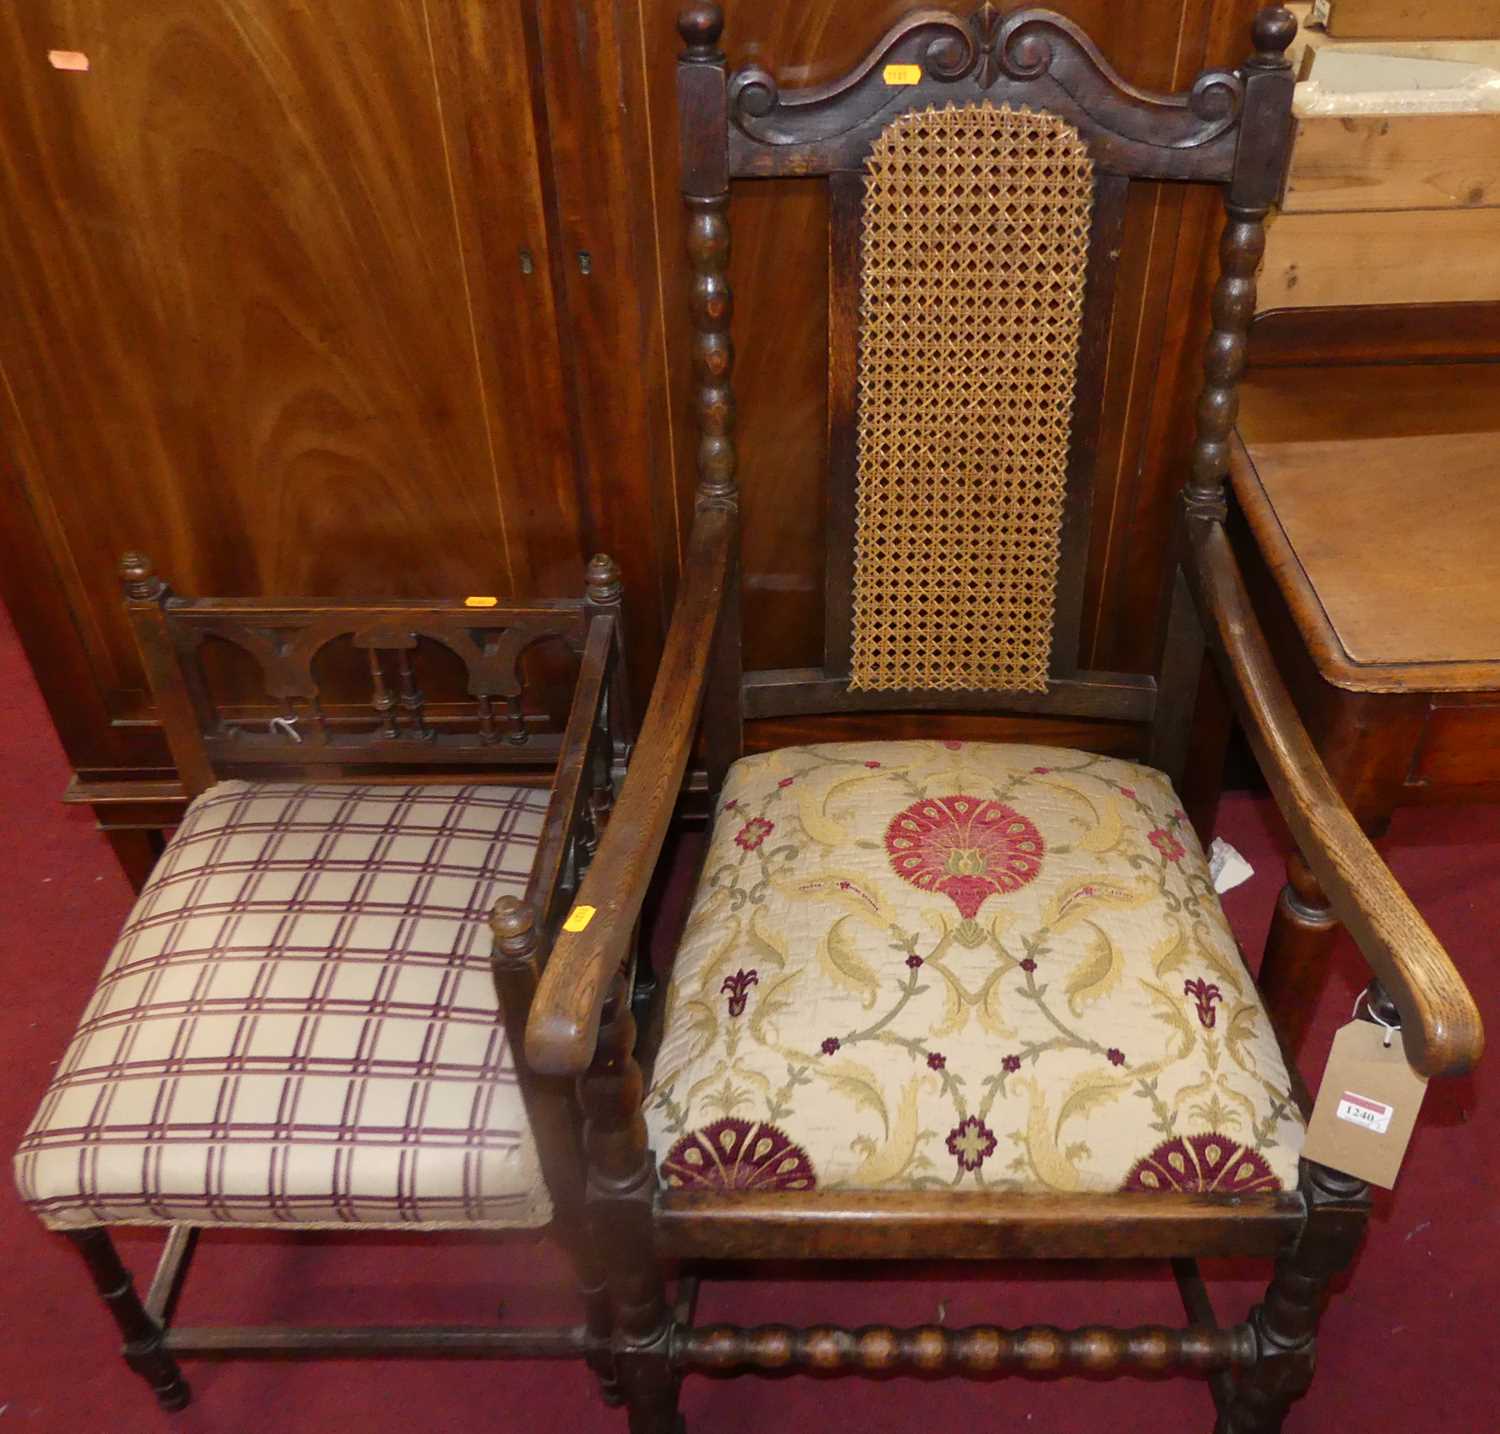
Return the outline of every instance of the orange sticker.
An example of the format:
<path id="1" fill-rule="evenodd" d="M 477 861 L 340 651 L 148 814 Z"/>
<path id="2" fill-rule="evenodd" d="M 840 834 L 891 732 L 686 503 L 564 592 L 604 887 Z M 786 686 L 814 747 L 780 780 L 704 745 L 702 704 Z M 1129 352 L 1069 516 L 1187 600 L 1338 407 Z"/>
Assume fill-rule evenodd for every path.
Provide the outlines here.
<path id="1" fill-rule="evenodd" d="M 904 86 L 918 84 L 922 79 L 922 71 L 920 66 L 915 64 L 889 64 L 884 67 L 883 78 L 887 86 Z"/>
<path id="2" fill-rule="evenodd" d="M 91 68 L 87 55 L 81 52 L 60 50 L 49 50 L 48 60 L 52 67 L 59 70 L 78 72 L 86 72 Z"/>
<path id="3" fill-rule="evenodd" d="M 492 596 L 470 596 L 465 598 L 465 606 L 472 608 L 491 608 L 497 606 L 499 598 Z"/>
<path id="4" fill-rule="evenodd" d="M 589 905 L 581 905 L 573 908 L 563 923 L 563 930 L 568 932 L 575 933 L 585 930 L 592 920 L 596 913 L 596 908 Z"/>

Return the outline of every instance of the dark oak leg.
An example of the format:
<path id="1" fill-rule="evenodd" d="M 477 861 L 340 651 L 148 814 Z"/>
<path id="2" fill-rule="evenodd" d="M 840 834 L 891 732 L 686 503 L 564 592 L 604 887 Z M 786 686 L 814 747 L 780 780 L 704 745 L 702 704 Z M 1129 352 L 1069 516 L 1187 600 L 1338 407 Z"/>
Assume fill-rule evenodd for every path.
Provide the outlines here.
<path id="1" fill-rule="evenodd" d="M 149 1316 L 136 1292 L 129 1272 L 124 1268 L 106 1230 L 96 1227 L 89 1229 L 63 1232 L 83 1257 L 98 1290 L 124 1338 L 123 1355 L 128 1366 L 149 1383 L 163 1409 L 179 1411 L 189 1403 L 190 1393 L 176 1362 L 164 1347 L 163 1328 Z"/>
<path id="2" fill-rule="evenodd" d="M 634 947 L 636 954 L 631 1000 L 633 1014 L 638 1026 L 646 1026 L 659 990 L 659 979 L 654 966 L 648 932 L 651 925 L 644 921 L 638 925 L 634 940 Z"/>
<path id="3" fill-rule="evenodd" d="M 1149 734 L 1148 761 L 1167 774 L 1181 793 L 1196 711 L 1194 702 L 1204 664 L 1204 635 L 1187 581 L 1180 567 L 1174 570 L 1167 607 L 1167 614 L 1158 645 L 1158 709 Z"/>
<path id="4" fill-rule="evenodd" d="M 611 778 L 611 746 L 606 742 L 596 747 L 590 757 L 590 787 L 587 812 L 588 832 L 580 850 L 578 880 L 581 884 L 607 828 L 614 805 L 614 793 Z M 639 922 L 634 937 L 634 983 L 632 1002 L 638 1022 L 642 1022 L 657 992 L 658 982 L 653 966 L 649 942 L 643 935 L 652 923 Z"/>
<path id="5" fill-rule="evenodd" d="M 1202 669 L 1193 715 L 1190 744 L 1184 776 L 1178 791 L 1189 820 L 1206 852 L 1215 834 L 1220 801 L 1224 787 L 1230 741 L 1234 726 L 1234 715 L 1217 667 L 1209 662 Z"/>
<path id="6" fill-rule="evenodd" d="M 134 891 L 140 892 L 165 846 L 165 834 L 158 828 L 115 828 L 100 826 Z"/>
<path id="7" fill-rule="evenodd" d="M 541 974 L 538 930 L 532 905 L 511 896 L 503 896 L 492 911 L 492 969 L 501 1010 L 545 1180 L 553 1202 L 553 1226 L 572 1263 L 584 1312 L 585 1326 L 595 1345 L 584 1357 L 597 1378 L 604 1402 L 615 1406 L 621 1402 L 609 1343 L 613 1328 L 612 1311 L 600 1261 L 589 1236 L 584 1209 L 584 1155 L 578 1138 L 575 1094 L 566 1080 L 541 1076 L 531 1070 L 522 1057 L 526 1022 Z"/>
<path id="8" fill-rule="evenodd" d="M 1297 1247 L 1279 1257 L 1266 1297 L 1249 1315 L 1258 1350 L 1258 1363 L 1244 1374 L 1218 1425 L 1218 1434 L 1277 1434 L 1292 1403 L 1308 1390 L 1314 1373 L 1316 1331 L 1330 1281 L 1351 1264 L 1363 1238 L 1370 1204 L 1368 1187 L 1361 1181 L 1307 1161 L 1303 1163 L 1301 1185 L 1309 1206 L 1308 1223 Z"/>
<path id="9" fill-rule="evenodd" d="M 614 1314 L 615 1373 L 627 1407 L 631 1434 L 676 1434 L 679 1380 L 670 1363 L 672 1317 L 653 1244 L 652 1217 L 655 1175 L 641 1108 L 644 1080 L 634 1057 L 635 1027 L 624 976 L 619 977 L 605 1007 L 596 1054 L 588 1072 L 579 1081 L 579 1096 L 587 1121 L 585 1137 L 589 1160 L 588 1214 L 596 1249 L 601 1253 Z"/>
<path id="10" fill-rule="evenodd" d="M 1320 756 L 1356 820 L 1373 840 L 1383 835 L 1403 795 L 1404 780 L 1424 729 L 1427 699 L 1421 694 L 1353 694 L 1321 684 L 1311 691 L 1307 701 L 1317 720 L 1310 725 Z M 1259 985 L 1289 1053 L 1296 1056 L 1326 977 L 1329 957 L 1339 928 L 1319 884 L 1299 854 L 1288 861 L 1289 882 L 1280 897 L 1268 939 Z"/>
<path id="11" fill-rule="evenodd" d="M 1316 879 L 1299 853 L 1294 853 L 1287 860 L 1288 883 L 1280 894 L 1268 936 L 1258 983 L 1268 1009 L 1290 1057 L 1298 1055 L 1325 979 L 1330 956 L 1339 926 Z"/>

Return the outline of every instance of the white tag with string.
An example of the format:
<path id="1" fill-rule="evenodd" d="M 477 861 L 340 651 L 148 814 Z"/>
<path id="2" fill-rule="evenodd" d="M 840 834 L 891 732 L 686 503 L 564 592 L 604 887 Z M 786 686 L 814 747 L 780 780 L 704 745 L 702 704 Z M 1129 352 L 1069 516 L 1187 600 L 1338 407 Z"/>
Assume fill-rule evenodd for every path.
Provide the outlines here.
<path id="1" fill-rule="evenodd" d="M 1425 1093 L 1426 1078 L 1410 1068 L 1399 1035 L 1399 1028 L 1375 1018 L 1374 1022 L 1355 1019 L 1336 1032 L 1303 1147 L 1303 1157 L 1385 1188 L 1393 1188 Z"/>

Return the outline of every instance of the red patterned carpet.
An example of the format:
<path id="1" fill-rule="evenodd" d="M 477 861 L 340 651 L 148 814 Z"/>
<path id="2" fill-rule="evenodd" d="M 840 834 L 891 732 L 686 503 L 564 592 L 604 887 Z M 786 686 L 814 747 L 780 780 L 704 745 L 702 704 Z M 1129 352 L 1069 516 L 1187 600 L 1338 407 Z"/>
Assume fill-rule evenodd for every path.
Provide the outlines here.
<path id="1" fill-rule="evenodd" d="M 185 1413 L 165 1416 L 115 1356 L 115 1336 L 74 1254 L 20 1208 L 7 1179 L 0 1201 L 0 1432 L 229 1434 L 497 1430 L 624 1434 L 624 1415 L 600 1405 L 581 1366 L 435 1361 L 190 1364 L 195 1401 Z M 1329 1308 L 1315 1389 L 1287 1422 L 1293 1433 L 1336 1426 L 1410 1434 L 1456 1434 L 1500 1428 L 1493 1350 L 1500 1324 L 1500 1050 L 1479 1075 L 1432 1089 L 1397 1193 L 1379 1193 L 1371 1236 L 1344 1293 Z M 0 1144 L 13 1148 L 81 1008 L 131 894 L 88 814 L 58 805 L 67 770 L 28 671 L 0 613 L 0 872 L 0 958 L 7 978 L 0 1013 Z M 571 1319 L 563 1263 L 544 1242 L 342 1236 L 293 1239 L 244 1235 L 205 1242 L 189 1282 L 182 1315 L 197 1322 L 483 1320 L 499 1300 L 517 1323 Z M 1126 1434 L 1212 1427 L 1206 1388 L 1190 1381 L 940 1383 L 692 1378 L 682 1398 L 690 1429 L 706 1434 L 807 1429 L 836 1422 L 845 1431 L 1094 1430 Z M 1175 1290 L 1165 1270 L 1091 1266 L 1031 1282 L 1015 1267 L 870 1267 L 837 1282 L 789 1270 L 781 1281 L 726 1282 L 707 1289 L 699 1317 L 747 1322 L 886 1321 L 1121 1323 L 1180 1320 Z M 1500 903 L 1500 807 L 1402 813 L 1387 844 L 1397 871 L 1464 969 L 1496 1031 L 1500 981 L 1494 914 Z M 1257 867 L 1257 878 L 1228 898 L 1229 913 L 1247 950 L 1258 951 L 1278 885 L 1283 834 L 1267 801 L 1227 798 L 1220 829 Z M 1305 1072 L 1316 1078 L 1332 1030 L 1345 1019 L 1362 978 L 1352 946 L 1344 944 L 1321 1006 Z M 1239 1318 L 1257 1293 L 1257 1270 L 1224 1267 L 1208 1269 L 1221 1318 Z M 120 1238 L 127 1260 L 146 1273 L 157 1241 L 147 1232 Z"/>

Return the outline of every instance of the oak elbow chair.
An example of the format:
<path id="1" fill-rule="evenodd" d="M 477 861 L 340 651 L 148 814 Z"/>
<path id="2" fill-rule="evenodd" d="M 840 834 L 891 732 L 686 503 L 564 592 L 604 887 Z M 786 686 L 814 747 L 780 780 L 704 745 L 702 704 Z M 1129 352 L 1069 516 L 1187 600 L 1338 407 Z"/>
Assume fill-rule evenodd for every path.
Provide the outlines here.
<path id="1" fill-rule="evenodd" d="M 610 1394 L 607 1295 L 582 1228 L 583 1162 L 574 1094 L 566 1082 L 530 1076 L 515 1059 L 551 936 L 596 845 L 613 800 L 613 766 L 624 753 L 631 723 L 621 655 L 621 581 L 611 559 L 590 562 L 585 597 L 565 600 L 182 599 L 134 553 L 121 562 L 127 605 L 160 719 L 190 804 L 142 890 L 15 1160 L 22 1199 L 80 1251 L 124 1338 L 124 1356 L 170 1410 L 189 1402 L 177 1358 L 186 1355 L 435 1353 L 587 1359 Z M 573 1259 L 585 1315 L 578 1327 L 508 1328 L 502 1326 L 176 1327 L 169 1317 L 200 1230 L 534 1230 L 550 1225 Z M 165 1225 L 171 1231 L 143 1302 L 107 1233 L 115 1225 Z M 568 716 L 559 733 L 536 689 L 572 670 Z M 452 700 L 428 703 L 418 682 L 424 664 L 444 665 Z M 251 683 L 227 661 L 235 649 L 252 659 Z"/>
<path id="2" fill-rule="evenodd" d="M 894 26 L 847 77 L 815 89 L 785 91 L 757 64 L 726 70 L 717 5 L 683 11 L 678 86 L 700 447 L 696 513 L 666 652 L 618 807 L 534 1000 L 526 1049 L 536 1071 L 578 1077 L 589 1164 L 588 1208 L 615 1309 L 614 1364 L 635 1434 L 673 1432 L 686 1373 L 1198 1374 L 1209 1378 L 1222 1432 L 1273 1431 L 1311 1379 L 1318 1314 L 1330 1279 L 1354 1258 L 1369 1207 L 1364 1183 L 1300 1158 L 1308 1100 L 1218 904 L 1202 853 L 1175 794 L 1205 645 L 1214 652 L 1291 833 L 1375 973 L 1371 1002 L 1399 1019 L 1406 1057 L 1431 1078 L 1468 1070 L 1483 1046 L 1479 1015 L 1454 967 L 1339 800 L 1274 670 L 1226 538 L 1224 482 L 1266 213 L 1276 194 L 1289 132 L 1291 14 L 1263 9 L 1244 65 L 1202 75 L 1186 94 L 1147 94 L 1125 84 L 1072 22 L 1044 10 L 918 11 Z M 1185 481 L 1157 674 L 1138 678 L 1079 666 L 1079 617 L 1101 372 L 1125 193 L 1135 178 L 1220 184 L 1228 208 L 1191 467 Z M 763 176 L 826 183 L 830 214 L 830 412 L 824 664 L 818 669 L 741 672 L 728 213 L 731 182 Z M 1188 1317 L 1184 1328 L 694 1327 L 691 1282 L 669 1303 L 663 1261 L 1126 1257 L 1171 1259 Z M 790 714 L 943 710 L 1109 717 L 1142 724 L 1145 763 L 1050 747 L 947 741 L 849 741 L 741 755 L 744 720 Z M 640 1069 L 622 965 L 700 725 L 715 814 L 702 874 L 671 973 L 653 1070 Z M 1269 1292 L 1244 1321 L 1217 1325 L 1194 1260 L 1229 1254 L 1271 1260 Z"/>

